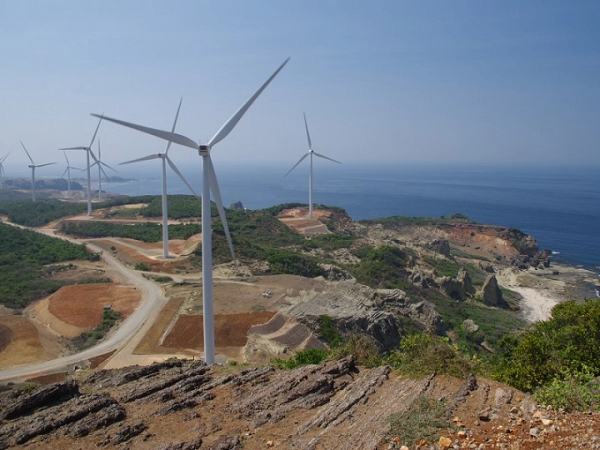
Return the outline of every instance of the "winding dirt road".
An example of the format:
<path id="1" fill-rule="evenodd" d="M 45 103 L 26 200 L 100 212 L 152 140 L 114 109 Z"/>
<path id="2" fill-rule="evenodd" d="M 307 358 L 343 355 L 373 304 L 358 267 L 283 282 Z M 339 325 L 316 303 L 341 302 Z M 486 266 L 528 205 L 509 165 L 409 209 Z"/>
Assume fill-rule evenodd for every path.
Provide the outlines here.
<path id="1" fill-rule="evenodd" d="M 139 306 L 127 319 L 122 322 L 118 328 L 113 330 L 105 340 L 93 347 L 79 353 L 44 362 L 16 367 L 0 371 L 0 382 L 8 381 L 65 370 L 81 364 L 91 358 L 116 350 L 124 348 L 128 343 L 141 339 L 145 331 L 154 321 L 167 301 L 160 287 L 155 283 L 144 278 L 140 272 L 129 269 L 115 258 L 95 245 L 88 242 L 72 239 L 65 239 L 78 245 L 84 242 L 90 250 L 101 253 L 103 260 L 120 273 L 126 283 L 135 287 L 141 293 L 141 300 Z M 33 229 L 56 238 L 52 229 Z"/>

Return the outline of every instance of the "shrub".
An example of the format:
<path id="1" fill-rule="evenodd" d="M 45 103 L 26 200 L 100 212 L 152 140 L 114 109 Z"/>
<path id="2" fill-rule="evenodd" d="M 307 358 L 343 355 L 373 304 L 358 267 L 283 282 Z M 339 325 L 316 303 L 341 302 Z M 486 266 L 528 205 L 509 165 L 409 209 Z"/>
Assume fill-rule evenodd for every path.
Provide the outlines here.
<path id="1" fill-rule="evenodd" d="M 150 271 L 151 269 L 151 267 L 146 263 L 136 263 L 134 267 L 135 270 L 144 271 Z"/>
<path id="2" fill-rule="evenodd" d="M 535 398 L 540 404 L 553 406 L 555 408 L 563 408 L 569 411 L 585 411 L 591 408 L 597 409 L 600 404 L 600 385 L 598 380 L 588 368 L 584 368 L 582 372 L 568 372 L 554 379 L 549 383 L 537 389 L 535 393 Z"/>
<path id="3" fill-rule="evenodd" d="M 401 350 L 393 352 L 388 356 L 387 361 L 390 365 L 404 374 L 417 377 L 427 375 L 433 373 L 446 374 L 460 378 L 463 378 L 474 371 L 473 363 L 460 353 L 458 347 L 450 344 L 448 339 L 427 334 L 414 334 L 404 338 L 401 343 Z"/>
<path id="4" fill-rule="evenodd" d="M 411 446 L 422 440 L 431 442 L 437 439 L 440 430 L 451 429 L 456 426 L 445 417 L 445 405 L 443 401 L 437 401 L 431 400 L 422 394 L 412 403 L 404 414 L 392 414 L 386 418 L 390 425 L 389 438 L 399 437 L 402 445 Z"/>
<path id="5" fill-rule="evenodd" d="M 156 276 L 158 277 L 154 277 L 154 281 L 158 283 L 162 283 L 174 281 L 173 280 L 171 277 L 167 276 Z"/>
<path id="6" fill-rule="evenodd" d="M 332 350 L 332 359 L 340 359 L 350 355 L 355 355 L 357 364 L 368 368 L 377 367 L 383 362 L 380 357 L 379 350 L 373 339 L 374 338 L 358 333 L 351 336 L 346 343 Z"/>
<path id="7" fill-rule="evenodd" d="M 328 343 L 331 348 L 339 347 L 342 343 L 342 339 L 334 323 L 330 317 L 326 315 L 319 315 L 319 337 Z"/>
<path id="8" fill-rule="evenodd" d="M 304 365 L 315 364 L 319 364 L 327 358 L 328 352 L 321 349 L 309 348 L 298 352 L 288 360 L 284 360 L 279 358 L 274 358 L 271 362 L 272 365 L 279 369 L 286 369 L 290 370 Z"/>

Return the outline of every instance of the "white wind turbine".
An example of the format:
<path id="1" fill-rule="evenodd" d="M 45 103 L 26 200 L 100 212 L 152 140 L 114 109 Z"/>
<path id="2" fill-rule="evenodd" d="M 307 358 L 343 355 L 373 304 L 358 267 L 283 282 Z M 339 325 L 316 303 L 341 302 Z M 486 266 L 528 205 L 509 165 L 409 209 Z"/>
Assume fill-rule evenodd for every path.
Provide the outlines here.
<path id="1" fill-rule="evenodd" d="M 97 160 L 91 149 L 93 143 L 94 143 L 99 127 L 101 123 L 101 119 L 100 119 L 89 146 L 83 146 L 66 148 L 62 148 L 58 150 L 86 150 L 87 165 L 86 163 L 87 177 L 87 200 L 88 208 L 87 215 L 92 216 L 91 188 L 90 153 L 95 162 Z"/>
<path id="2" fill-rule="evenodd" d="M 306 119 L 306 115 L 304 114 L 305 127 L 306 129 L 308 144 L 308 151 L 305 155 L 301 157 L 299 161 L 286 173 L 285 178 L 290 173 L 306 158 L 310 156 L 309 181 L 309 218 L 313 218 L 313 155 L 318 157 L 332 161 L 336 163 L 341 164 L 340 162 L 316 152 L 312 149 L 312 145 Z"/>
<path id="3" fill-rule="evenodd" d="M 213 164 L 210 155 L 212 147 L 226 137 L 233 129 L 256 99 L 287 63 L 289 57 L 271 76 L 219 130 L 206 145 L 198 144 L 188 137 L 175 133 L 151 128 L 94 114 L 92 115 L 178 144 L 198 150 L 203 162 L 202 179 L 202 263 L 204 340 L 205 360 L 206 364 L 214 364 L 215 360 L 214 339 L 214 318 L 213 295 L 212 262 L 211 217 L 210 192 L 212 191 L 231 251 L 232 256 L 235 262 L 235 256 Z"/>
<path id="4" fill-rule="evenodd" d="M 101 179 L 103 173 L 105 177 L 108 181 L 109 178 L 104 170 L 101 166 L 104 166 L 112 170 L 118 174 L 118 171 L 101 161 L 101 157 L 100 138 L 98 141 L 98 156 L 92 167 L 96 165 L 98 166 L 98 178 L 99 176 L 98 183 L 99 183 L 98 190 L 98 200 L 101 201 L 101 194 L 102 186 Z"/>
<path id="5" fill-rule="evenodd" d="M 56 164 L 56 162 L 40 164 L 35 164 L 33 160 L 22 142 L 21 143 L 21 144 L 30 160 L 32 164 L 27 166 L 32 169 L 31 181 L 32 185 L 32 199 L 35 203 L 36 200 L 35 195 L 35 170 L 37 167 L 41 167 L 49 165 Z"/>
<path id="6" fill-rule="evenodd" d="M 0 189 L 3 189 L 3 181 L 5 176 L 5 172 L 3 167 L 3 163 L 6 159 L 9 156 L 10 152 L 2 158 L 0 160 Z"/>
<path id="7" fill-rule="evenodd" d="M 168 152 L 172 141 L 167 142 L 166 152 L 162 153 L 153 154 L 140 158 L 118 164 L 121 165 L 156 159 L 160 159 L 162 162 L 162 226 L 163 248 L 163 256 L 166 260 L 169 256 L 168 249 L 168 217 L 167 194 L 166 163 L 168 163 L 171 168 L 188 187 L 196 197 L 197 194 L 168 156 Z M 182 101 L 181 98 L 171 132 L 174 132 L 178 118 Z"/>
<path id="8" fill-rule="evenodd" d="M 80 170 L 84 170 L 86 169 L 82 169 L 71 166 L 65 151 L 63 151 L 67 164 L 67 166 L 65 170 L 62 175 L 62 177 L 64 177 L 66 173 L 68 177 L 67 182 L 68 180 L 68 197 L 72 196 L 71 195 L 71 169 Z"/>

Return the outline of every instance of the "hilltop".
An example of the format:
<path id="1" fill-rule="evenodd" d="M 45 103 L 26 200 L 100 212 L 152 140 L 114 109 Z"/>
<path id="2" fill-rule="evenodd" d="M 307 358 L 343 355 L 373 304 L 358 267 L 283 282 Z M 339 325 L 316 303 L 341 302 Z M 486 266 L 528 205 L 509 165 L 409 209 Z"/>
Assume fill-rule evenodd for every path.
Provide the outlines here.
<path id="1" fill-rule="evenodd" d="M 281 205 L 259 211 L 227 210 L 240 266 L 231 264 L 222 229 L 214 223 L 215 297 L 217 359 L 224 365 L 209 369 L 192 360 L 202 352 L 199 203 L 189 195 L 170 198 L 170 260 L 161 258 L 158 196 L 114 199 L 95 206 L 94 217 L 80 216 L 77 203 L 52 202 L 0 205 L 4 219 L 25 224 L 34 222 L 44 234 L 78 239 L 103 254 L 81 262 L 75 254 L 68 264 L 44 266 L 43 278 L 57 282 L 53 295 L 33 295 L 26 305 L 5 309 L 0 329 L 0 364 L 4 368 L 48 360 L 101 341 L 136 309 L 141 296 L 106 259 L 111 256 L 159 286 L 165 297 L 159 313 L 126 347 L 82 361 L 59 372 L 38 373 L 29 380 L 43 384 L 59 381 L 66 393 L 47 398 L 33 390 L 33 402 L 45 407 L 61 398 L 55 410 L 40 410 L 23 438 L 16 432 L 26 426 L 10 415 L 0 433 L 7 443 L 28 442 L 27 446 L 119 444 L 133 438 L 135 448 L 157 448 L 172 442 L 172 448 L 196 448 L 200 438 L 208 448 L 264 447 L 270 441 L 285 448 L 331 448 L 340 435 L 360 448 L 375 445 L 386 448 L 394 437 L 388 434 L 391 424 L 385 417 L 406 412 L 423 394 L 433 400 L 446 399 L 445 418 L 457 418 L 463 426 L 441 426 L 457 446 L 484 443 L 496 426 L 512 430 L 494 438 L 504 443 L 516 439 L 526 448 L 536 448 L 549 434 L 572 443 L 553 422 L 571 423 L 575 416 L 542 410 L 531 397 L 493 381 L 467 376 L 475 367 L 467 360 L 453 376 L 421 374 L 415 382 L 385 366 L 414 333 L 439 337 L 450 350 L 485 360 L 505 353 L 501 338 L 550 316 L 550 308 L 557 302 L 589 296 L 593 273 L 552 263 L 549 250 L 539 250 L 534 238 L 512 228 L 472 223 L 462 214 L 438 218 L 395 217 L 355 222 L 340 208 L 319 207 L 311 220 L 304 205 Z M 323 354 L 332 348 L 331 362 L 289 372 L 276 372 L 268 363 L 284 365 L 299 355 Z M 8 405 L 22 400 L 33 385 L 15 385 L 2 399 L 3 408 L 36 409 Z M 372 417 L 362 430 L 366 440 L 354 436 L 353 417 Z M 187 422 L 191 441 L 167 430 Z M 308 419 L 315 416 L 331 418 L 319 425 Z M 64 411 L 87 410 L 75 416 L 62 417 Z M 247 405 L 232 416 L 233 404 Z M 158 406 L 167 400 L 171 411 Z M 344 412 L 334 409 L 346 401 Z M 595 430 L 595 416 L 587 420 Z M 185 388 L 185 379 L 197 380 Z M 183 383 L 180 392 L 170 389 Z"/>

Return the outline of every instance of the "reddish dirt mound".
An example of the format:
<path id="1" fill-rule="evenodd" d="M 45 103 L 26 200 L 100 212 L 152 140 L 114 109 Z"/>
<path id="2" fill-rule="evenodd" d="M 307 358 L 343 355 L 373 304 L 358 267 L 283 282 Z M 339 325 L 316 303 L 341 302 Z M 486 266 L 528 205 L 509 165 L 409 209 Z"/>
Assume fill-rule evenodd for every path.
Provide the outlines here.
<path id="1" fill-rule="evenodd" d="M 275 313 L 273 312 L 261 312 L 257 313 L 246 313 L 215 316 L 215 345 L 218 347 L 243 347 L 247 341 L 247 332 L 252 326 L 268 322 Z M 204 344 L 203 339 L 203 316 L 195 316 L 183 315 L 179 317 L 177 322 L 173 329 L 165 339 L 163 345 L 168 347 L 184 349 L 202 349 Z"/>
<path id="2" fill-rule="evenodd" d="M 188 263 L 188 258 L 180 258 L 173 260 L 167 260 L 167 261 L 150 258 L 141 254 L 134 249 L 125 245 L 121 245 L 113 241 L 103 240 L 102 240 L 96 242 L 103 244 L 101 246 L 108 249 L 112 247 L 116 248 L 118 257 L 128 263 L 134 265 L 138 263 L 144 263 L 150 266 L 151 271 L 165 273 L 173 273 L 176 268 L 185 267 Z M 134 241 L 136 245 L 141 244 L 147 245 L 147 244 Z"/>
<path id="3" fill-rule="evenodd" d="M 60 320 L 70 325 L 82 328 L 92 328 L 101 322 L 105 305 L 112 305 L 112 309 L 121 312 L 124 318 L 134 311 L 140 300 L 140 293 L 134 289 L 120 285 L 108 283 L 91 284 L 67 286 L 60 289 L 50 297 L 49 309 L 50 313 Z"/>
<path id="4" fill-rule="evenodd" d="M 41 343 L 39 333 L 36 327 L 26 318 L 22 316 L 11 316 L 0 316 L 0 339 L 4 348 L 0 353 L 0 368 L 4 368 L 13 367 L 18 365 L 32 363 L 44 360 L 47 355 Z"/>
<path id="5" fill-rule="evenodd" d="M 308 207 L 304 208 L 300 208 L 288 209 L 282 211 L 278 216 L 278 218 L 307 218 L 309 213 Z M 331 216 L 331 212 L 326 210 L 318 210 L 313 210 L 313 215 L 315 219 L 320 219 L 318 218 L 324 217 L 328 218 Z"/>

